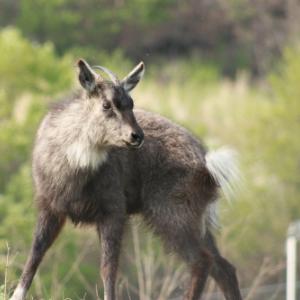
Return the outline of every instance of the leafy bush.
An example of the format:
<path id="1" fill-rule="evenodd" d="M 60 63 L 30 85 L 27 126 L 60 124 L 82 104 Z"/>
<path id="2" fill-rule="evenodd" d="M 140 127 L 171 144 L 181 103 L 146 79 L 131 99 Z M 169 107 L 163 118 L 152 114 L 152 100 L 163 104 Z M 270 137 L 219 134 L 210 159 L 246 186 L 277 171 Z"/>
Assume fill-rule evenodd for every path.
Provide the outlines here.
<path id="1" fill-rule="evenodd" d="M 34 44 L 23 38 L 19 31 L 13 28 L 7 28 L 0 31 L 0 123 L 1 128 L 0 133 L 0 219 L 1 226 L 0 235 L 0 251 L 5 257 L 6 249 L 6 242 L 8 242 L 14 255 L 18 249 L 27 249 L 31 241 L 35 212 L 31 180 L 30 155 L 35 131 L 49 101 L 50 97 L 54 97 L 68 88 L 73 81 L 72 64 L 69 56 L 58 58 L 51 43 L 43 45 Z M 19 258 L 23 264 L 26 255 L 25 251 Z M 11 273 L 15 273 L 18 268 L 12 268 Z"/>
<path id="2" fill-rule="evenodd" d="M 54 51 L 53 45 L 49 43 L 42 45 L 31 43 L 22 37 L 19 31 L 13 28 L 6 28 L 1 31 L 0 36 L 0 50 L 1 54 L 0 67 L 0 87 L 10 94 L 15 95 L 28 91 L 32 93 L 38 93 L 44 95 L 50 96 L 63 90 L 70 85 L 72 80 L 71 63 L 70 57 L 66 56 L 59 60 Z"/>

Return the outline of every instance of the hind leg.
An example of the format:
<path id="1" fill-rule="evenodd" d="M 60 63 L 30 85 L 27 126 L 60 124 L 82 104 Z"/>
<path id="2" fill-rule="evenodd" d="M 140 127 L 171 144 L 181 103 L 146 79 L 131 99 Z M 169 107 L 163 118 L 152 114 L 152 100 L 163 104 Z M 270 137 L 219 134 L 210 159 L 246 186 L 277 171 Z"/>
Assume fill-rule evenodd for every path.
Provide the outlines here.
<path id="1" fill-rule="evenodd" d="M 178 215 L 178 210 L 172 210 L 169 206 L 167 212 L 160 208 L 159 215 L 157 211 L 153 217 L 153 214 L 148 222 L 154 229 L 157 234 L 162 238 L 168 250 L 176 253 L 187 264 L 190 269 L 191 277 L 189 285 L 184 297 L 185 300 L 196 300 L 200 299 L 202 293 L 209 274 L 212 262 L 212 258 L 201 238 L 201 232 L 198 226 L 197 222 L 193 222 L 193 218 L 184 214 L 182 216 Z M 172 217 L 168 217 L 171 213 Z"/>
<path id="2" fill-rule="evenodd" d="M 196 300 L 200 299 L 200 297 L 204 289 L 209 273 L 211 266 L 211 259 L 210 255 L 205 249 L 201 248 L 199 248 L 197 254 L 198 258 L 193 261 L 194 262 L 189 262 L 191 270 L 191 279 L 189 287 L 185 295 L 184 299 L 189 300 Z"/>
<path id="3" fill-rule="evenodd" d="M 207 246 L 210 250 L 213 256 L 213 262 L 210 274 L 215 280 L 222 291 L 224 295 L 226 300 L 241 300 L 242 298 L 239 287 L 238 280 L 236 274 L 235 267 L 224 258 L 220 254 L 213 237 L 211 233 L 207 232 L 206 236 L 206 240 Z"/>

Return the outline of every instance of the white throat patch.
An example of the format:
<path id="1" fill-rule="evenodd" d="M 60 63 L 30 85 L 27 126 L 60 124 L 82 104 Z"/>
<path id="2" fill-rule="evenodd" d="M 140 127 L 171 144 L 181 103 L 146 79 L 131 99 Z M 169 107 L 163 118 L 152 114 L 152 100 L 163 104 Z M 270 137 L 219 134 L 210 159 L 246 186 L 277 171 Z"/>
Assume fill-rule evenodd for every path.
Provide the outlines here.
<path id="1" fill-rule="evenodd" d="M 92 148 L 91 147 L 86 145 L 79 142 L 75 143 L 74 143 L 67 148 L 67 159 L 71 167 L 75 169 L 82 168 L 90 168 L 94 170 L 96 169 L 107 160 L 107 152 L 104 150 L 100 150 Z"/>

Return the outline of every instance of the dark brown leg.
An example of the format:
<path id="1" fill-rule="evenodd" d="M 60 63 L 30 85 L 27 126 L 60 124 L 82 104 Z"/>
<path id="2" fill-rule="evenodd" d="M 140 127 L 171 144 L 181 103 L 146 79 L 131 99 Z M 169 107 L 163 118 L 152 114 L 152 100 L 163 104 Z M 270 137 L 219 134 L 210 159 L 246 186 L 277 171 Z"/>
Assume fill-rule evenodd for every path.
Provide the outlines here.
<path id="1" fill-rule="evenodd" d="M 194 263 L 192 266 L 191 271 L 191 282 L 188 290 L 185 297 L 186 300 L 196 300 L 200 299 L 200 297 L 204 289 L 209 273 L 211 265 L 211 258 L 209 254 L 204 250 L 200 250 L 199 253 L 199 261 Z"/>
<path id="2" fill-rule="evenodd" d="M 31 251 L 25 266 L 18 285 L 11 299 L 12 300 L 21 300 L 25 299 L 26 293 L 30 286 L 37 269 L 44 255 L 55 239 L 59 233 L 65 221 L 65 218 L 56 216 L 48 212 L 41 211 L 39 215 Z"/>
<path id="3" fill-rule="evenodd" d="M 122 238 L 124 229 L 125 220 L 124 216 L 117 215 L 113 215 L 106 218 L 98 225 L 98 233 L 101 240 L 102 251 L 101 260 L 101 276 L 103 281 L 104 289 L 104 300 L 115 300 L 115 286 L 117 275 L 118 264 Z"/>
<path id="4" fill-rule="evenodd" d="M 211 271 L 211 275 L 216 281 L 219 286 L 223 292 L 226 300 L 241 300 L 242 298 L 240 292 L 237 278 L 235 269 L 232 264 L 229 263 L 226 259 L 221 256 L 214 258 L 214 263 Z"/>
<path id="5" fill-rule="evenodd" d="M 192 214 L 187 216 L 175 206 L 173 211 L 171 206 L 167 206 L 165 212 L 160 205 L 161 210 L 155 211 L 155 215 L 152 212 L 145 215 L 147 221 L 159 236 L 161 236 L 168 250 L 177 253 L 180 258 L 187 264 L 190 269 L 191 275 L 191 281 L 183 299 L 188 300 L 196 300 L 200 299 L 202 293 L 209 274 L 212 262 L 212 259 L 210 254 L 204 243 L 198 223 L 198 219 L 194 219 Z"/>
<path id="6" fill-rule="evenodd" d="M 231 264 L 223 257 L 220 254 L 217 248 L 216 244 L 212 235 L 208 231 L 207 235 L 207 239 L 209 247 L 213 255 L 213 263 L 210 275 L 214 278 L 224 295 L 226 300 L 241 300 L 242 298 L 239 287 L 238 280 L 236 274 L 235 267 Z"/>

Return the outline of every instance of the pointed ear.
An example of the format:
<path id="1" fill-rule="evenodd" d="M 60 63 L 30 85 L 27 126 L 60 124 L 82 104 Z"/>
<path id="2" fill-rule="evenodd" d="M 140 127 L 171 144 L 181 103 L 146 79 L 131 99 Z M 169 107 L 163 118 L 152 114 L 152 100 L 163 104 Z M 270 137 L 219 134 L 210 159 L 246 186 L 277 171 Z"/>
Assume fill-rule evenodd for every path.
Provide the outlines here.
<path id="1" fill-rule="evenodd" d="M 98 76 L 98 74 L 92 70 L 92 69 L 86 61 L 82 59 L 79 59 L 77 63 L 77 65 L 79 68 L 79 76 L 78 76 L 80 84 L 81 84 L 83 88 L 90 92 L 91 92 L 95 89 L 96 85 L 96 79 Z"/>
<path id="2" fill-rule="evenodd" d="M 145 71 L 145 66 L 143 62 L 141 62 L 121 81 L 121 84 L 126 91 L 129 92 L 137 85 L 143 76 L 143 75 Z"/>

